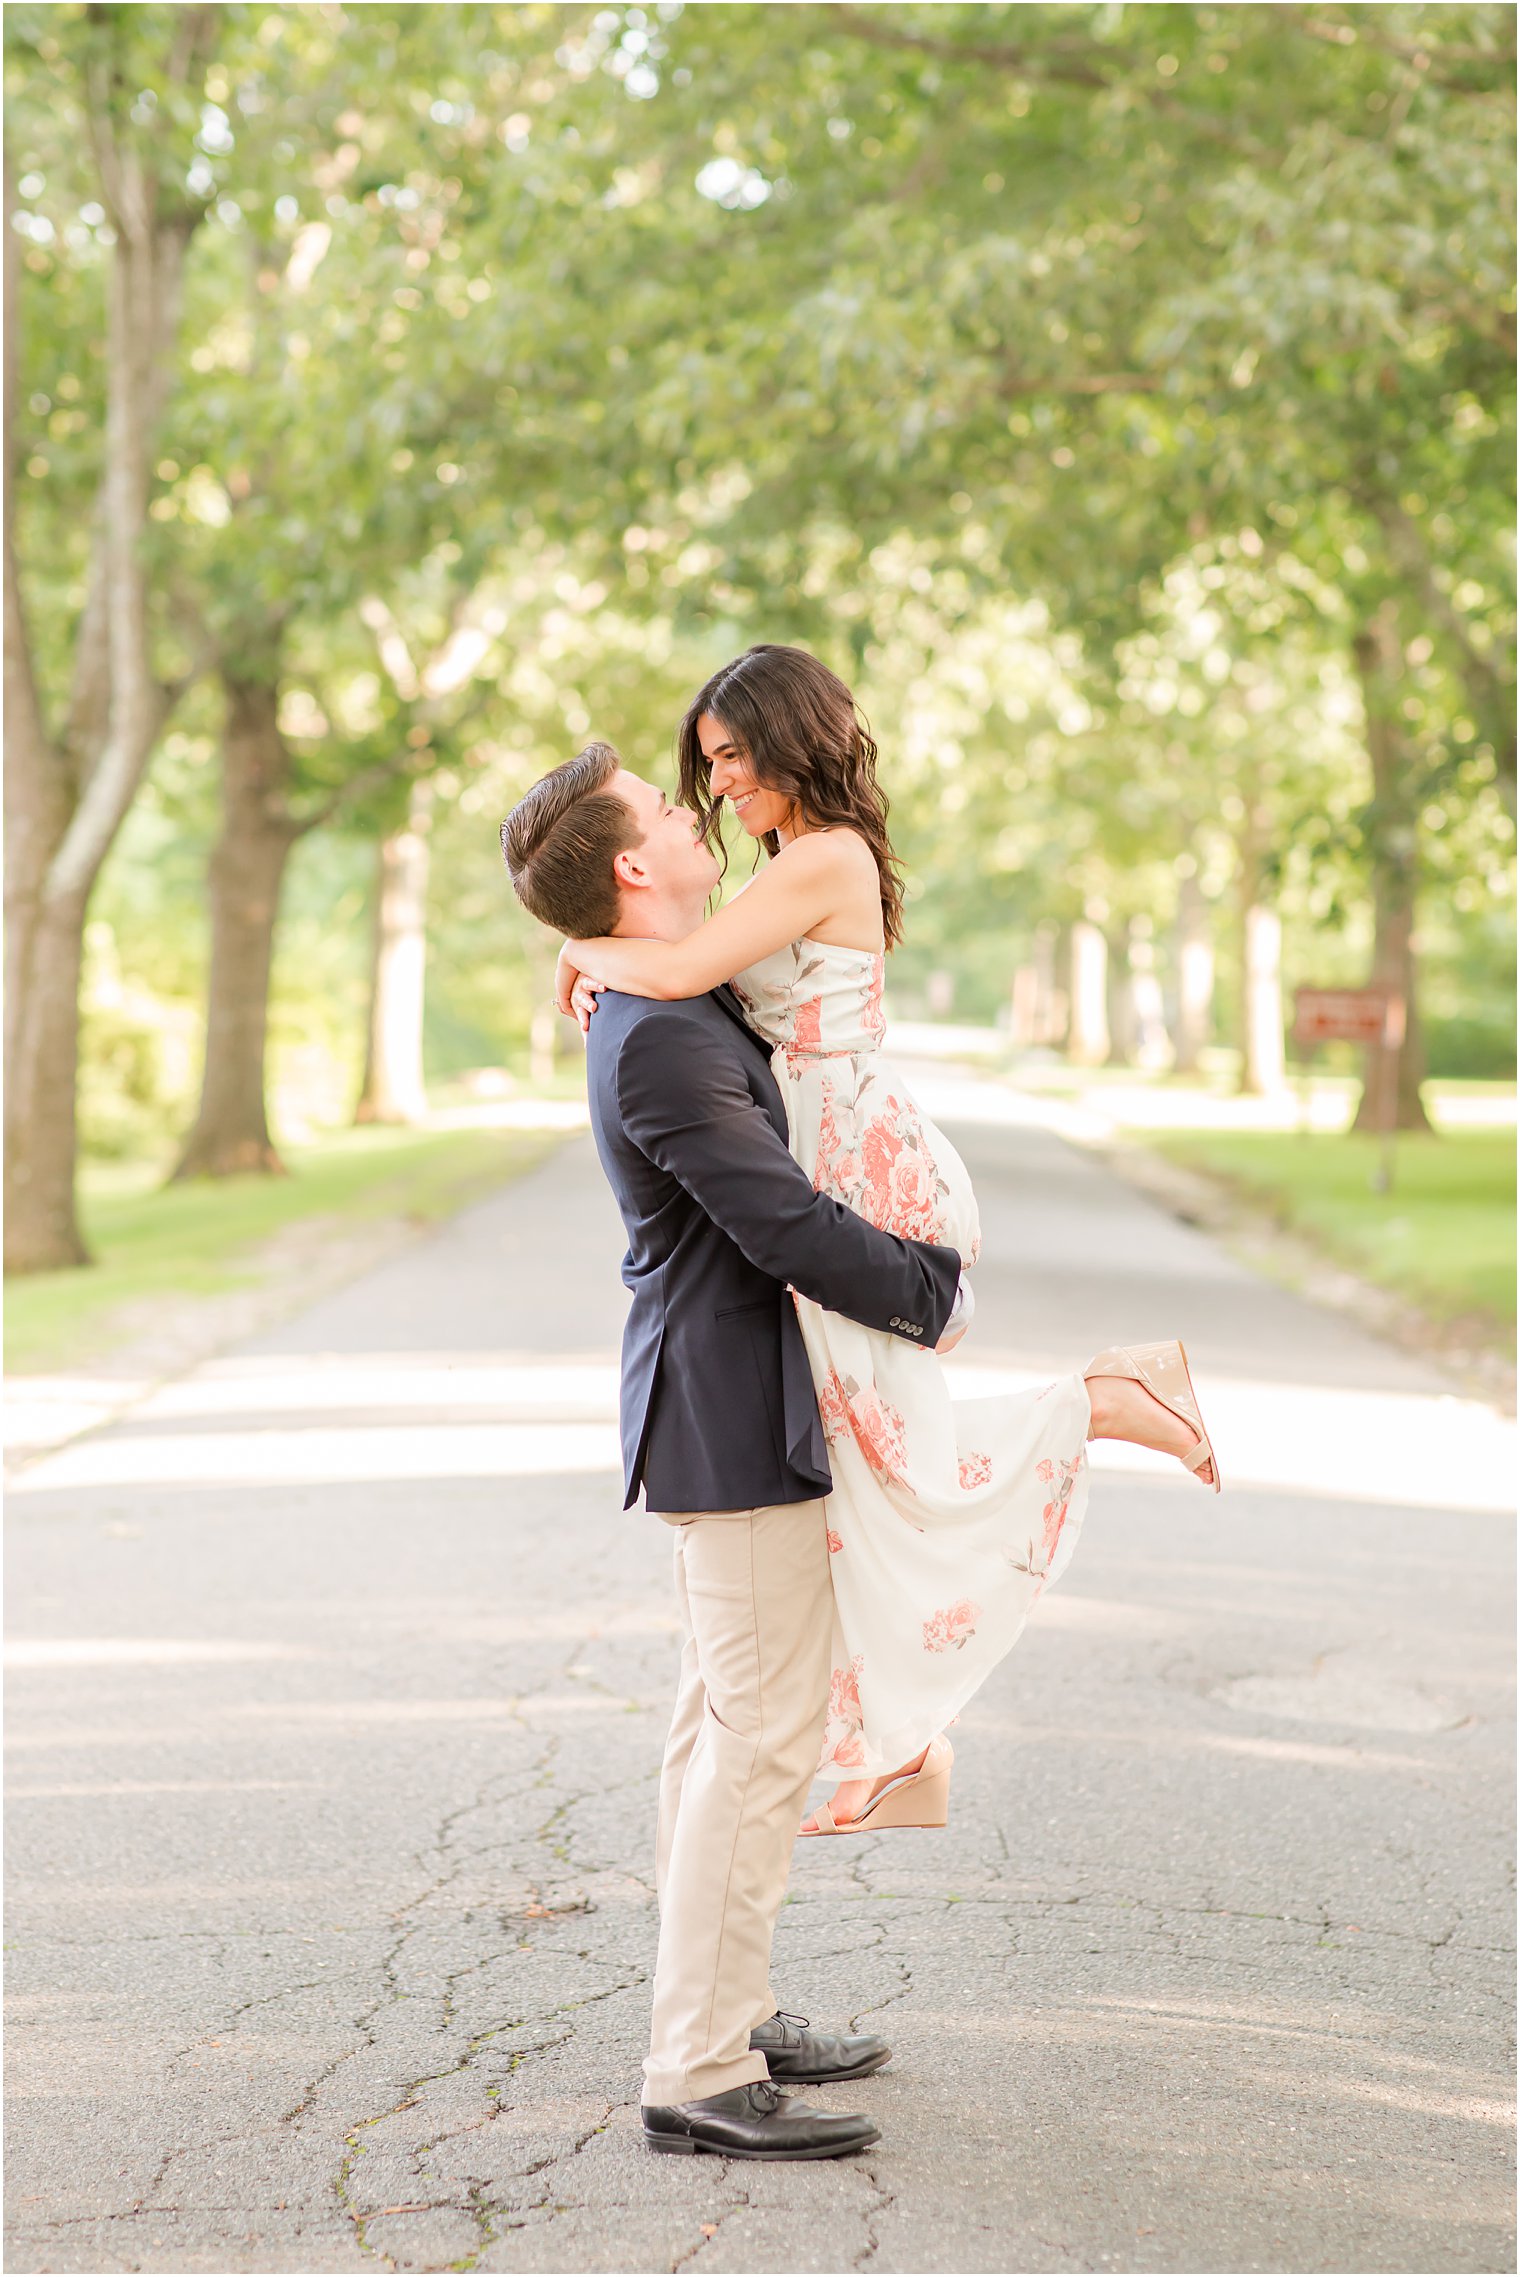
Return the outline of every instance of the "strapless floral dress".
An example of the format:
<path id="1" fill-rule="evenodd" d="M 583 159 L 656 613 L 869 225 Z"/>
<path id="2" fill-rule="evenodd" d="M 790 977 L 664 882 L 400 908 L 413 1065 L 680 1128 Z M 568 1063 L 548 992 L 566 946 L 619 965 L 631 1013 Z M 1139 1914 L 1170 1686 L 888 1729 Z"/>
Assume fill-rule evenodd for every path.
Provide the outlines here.
<path id="1" fill-rule="evenodd" d="M 1038 1596 L 1066 1569 L 1086 1503 L 1089 1402 L 1081 1375 L 960 1409 L 953 1406 L 944 1367 L 934 1353 L 795 1298 L 830 1449 L 834 1490 L 826 1505 L 836 1612 L 833 1673 L 820 1776 L 842 1778 L 896 1768 L 953 1718 L 1015 1642 Z M 878 954 L 803 939 L 746 968 L 732 983 L 752 1026 L 773 1046 L 773 1067 L 787 1106 L 791 1150 L 815 1185 L 885 1231 L 956 1249 L 969 1267 L 981 1246 L 975 1196 L 964 1164 L 881 1054 L 884 959 Z"/>

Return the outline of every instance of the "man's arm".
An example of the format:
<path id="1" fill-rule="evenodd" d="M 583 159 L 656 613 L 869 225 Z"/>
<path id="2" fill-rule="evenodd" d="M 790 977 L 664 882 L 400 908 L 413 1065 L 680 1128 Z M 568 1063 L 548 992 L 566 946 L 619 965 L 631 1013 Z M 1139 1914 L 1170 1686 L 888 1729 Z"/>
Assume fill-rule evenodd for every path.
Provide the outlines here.
<path id="1" fill-rule="evenodd" d="M 885 1234 L 833 1198 L 818 1194 L 750 1092 L 728 1046 L 702 1021 L 675 1005 L 669 1014 L 640 1022 L 620 1051 L 615 1080 L 624 1130 L 650 1160 L 673 1176 L 757 1267 L 832 1311 L 922 1346 L 934 1346 L 950 1318 L 961 1270 L 957 1252 Z"/>

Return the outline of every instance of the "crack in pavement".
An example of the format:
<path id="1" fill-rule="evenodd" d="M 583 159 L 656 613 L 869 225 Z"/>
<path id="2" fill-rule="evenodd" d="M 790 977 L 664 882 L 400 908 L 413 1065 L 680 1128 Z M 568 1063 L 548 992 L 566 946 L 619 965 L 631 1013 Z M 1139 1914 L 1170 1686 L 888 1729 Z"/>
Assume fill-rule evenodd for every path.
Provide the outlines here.
<path id="1" fill-rule="evenodd" d="M 509 1951 L 489 1951 L 443 1974 L 438 2027 L 445 2035 L 459 2019 L 458 1988 L 500 1961 L 535 1950 L 538 1936 L 592 1910 L 584 1892 L 566 1898 L 555 1895 L 561 1871 L 577 1867 L 568 1823 L 584 1793 L 555 1794 L 562 1745 L 558 1734 L 548 1733 L 535 1759 L 525 1768 L 493 1775 L 470 1800 L 446 1813 L 416 1862 L 430 1882 L 392 1916 L 399 1924 L 445 1893 L 467 1869 L 501 1852 L 515 1858 L 525 1846 L 519 1837 L 470 1845 L 461 1840 L 461 1827 L 493 1808 L 548 1788 L 552 1805 L 527 1832 L 526 1847 L 548 1857 L 548 1875 L 520 1874 L 526 1897 L 507 1910 L 493 1909 L 492 1919 L 504 1930 L 526 1931 Z M 331 2187 L 362 2254 L 394 2268 L 395 2261 L 369 2233 L 382 2210 L 363 2207 L 358 2164 L 371 2148 L 363 2138 L 375 2128 L 423 2102 L 429 2088 L 468 2072 L 492 2044 L 511 2034 L 537 2028 L 543 2036 L 509 2052 L 504 2075 L 507 2082 L 571 2039 L 577 2014 L 646 1982 L 645 1969 L 636 1966 L 597 1990 L 550 2003 L 470 2034 L 456 2058 L 412 2075 L 390 2103 L 348 2126 Z M 429 2210 L 462 2213 L 476 2224 L 477 2244 L 450 2267 L 472 2269 L 499 2234 L 498 2225 L 520 2227 L 477 2178 L 444 2198 L 429 2200 Z M 381 1960 L 382 1994 L 364 2020 L 367 2050 L 378 2044 L 371 2026 L 395 2001 L 407 1999 L 397 1972 L 407 1945 L 420 1926 L 414 1919 Z M 428 2141 L 406 2153 L 412 2164 L 446 2144 L 488 2127 L 507 2108 L 499 2082 L 484 2090 L 491 2106 L 479 2119 L 430 2131 Z M 524 2180 L 575 2159 L 609 2124 L 617 2102 L 607 2103 L 600 2118 L 569 2145 L 521 2169 Z M 320 2075 L 286 2117 L 298 2118 L 346 2057 Z M 570 1645 L 562 1680 L 589 1645 L 579 1636 Z M 591 1947 L 571 1947 L 575 1956 L 595 1966 L 598 1957 Z M 524 1717 L 519 1726 L 526 1733 L 534 1729 Z M 545 2029 L 565 2018 L 563 2030 Z"/>

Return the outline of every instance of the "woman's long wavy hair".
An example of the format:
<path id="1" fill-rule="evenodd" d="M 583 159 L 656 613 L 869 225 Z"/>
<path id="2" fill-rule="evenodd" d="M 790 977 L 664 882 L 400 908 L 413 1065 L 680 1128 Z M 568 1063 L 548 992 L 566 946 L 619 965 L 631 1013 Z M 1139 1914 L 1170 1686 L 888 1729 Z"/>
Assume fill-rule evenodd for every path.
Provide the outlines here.
<path id="1" fill-rule="evenodd" d="M 901 938 L 904 894 L 900 866 L 887 832 L 888 802 L 876 779 L 877 747 L 848 687 L 809 653 L 787 645 L 754 645 L 715 674 L 692 701 L 678 731 L 679 796 L 700 818 L 702 837 L 727 864 L 717 824 L 721 801 L 713 798 L 697 725 L 703 714 L 715 717 L 748 759 L 758 783 L 793 802 L 806 828 L 848 826 L 858 831 L 870 847 L 878 867 L 885 941 L 889 951 Z M 775 832 L 762 839 L 770 856 L 780 850 Z"/>

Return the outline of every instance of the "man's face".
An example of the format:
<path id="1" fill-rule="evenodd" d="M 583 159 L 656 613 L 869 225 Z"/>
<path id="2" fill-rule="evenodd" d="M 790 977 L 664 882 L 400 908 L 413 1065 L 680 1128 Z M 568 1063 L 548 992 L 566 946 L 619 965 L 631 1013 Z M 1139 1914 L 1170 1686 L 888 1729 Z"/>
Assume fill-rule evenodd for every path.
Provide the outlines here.
<path id="1" fill-rule="evenodd" d="M 698 819 L 686 808 L 670 805 L 661 790 L 626 769 L 619 769 L 607 786 L 632 809 L 644 834 L 644 843 L 618 856 L 614 867 L 621 886 L 650 888 L 674 898 L 706 900 L 718 883 L 719 869 L 715 854 L 697 837 Z"/>

